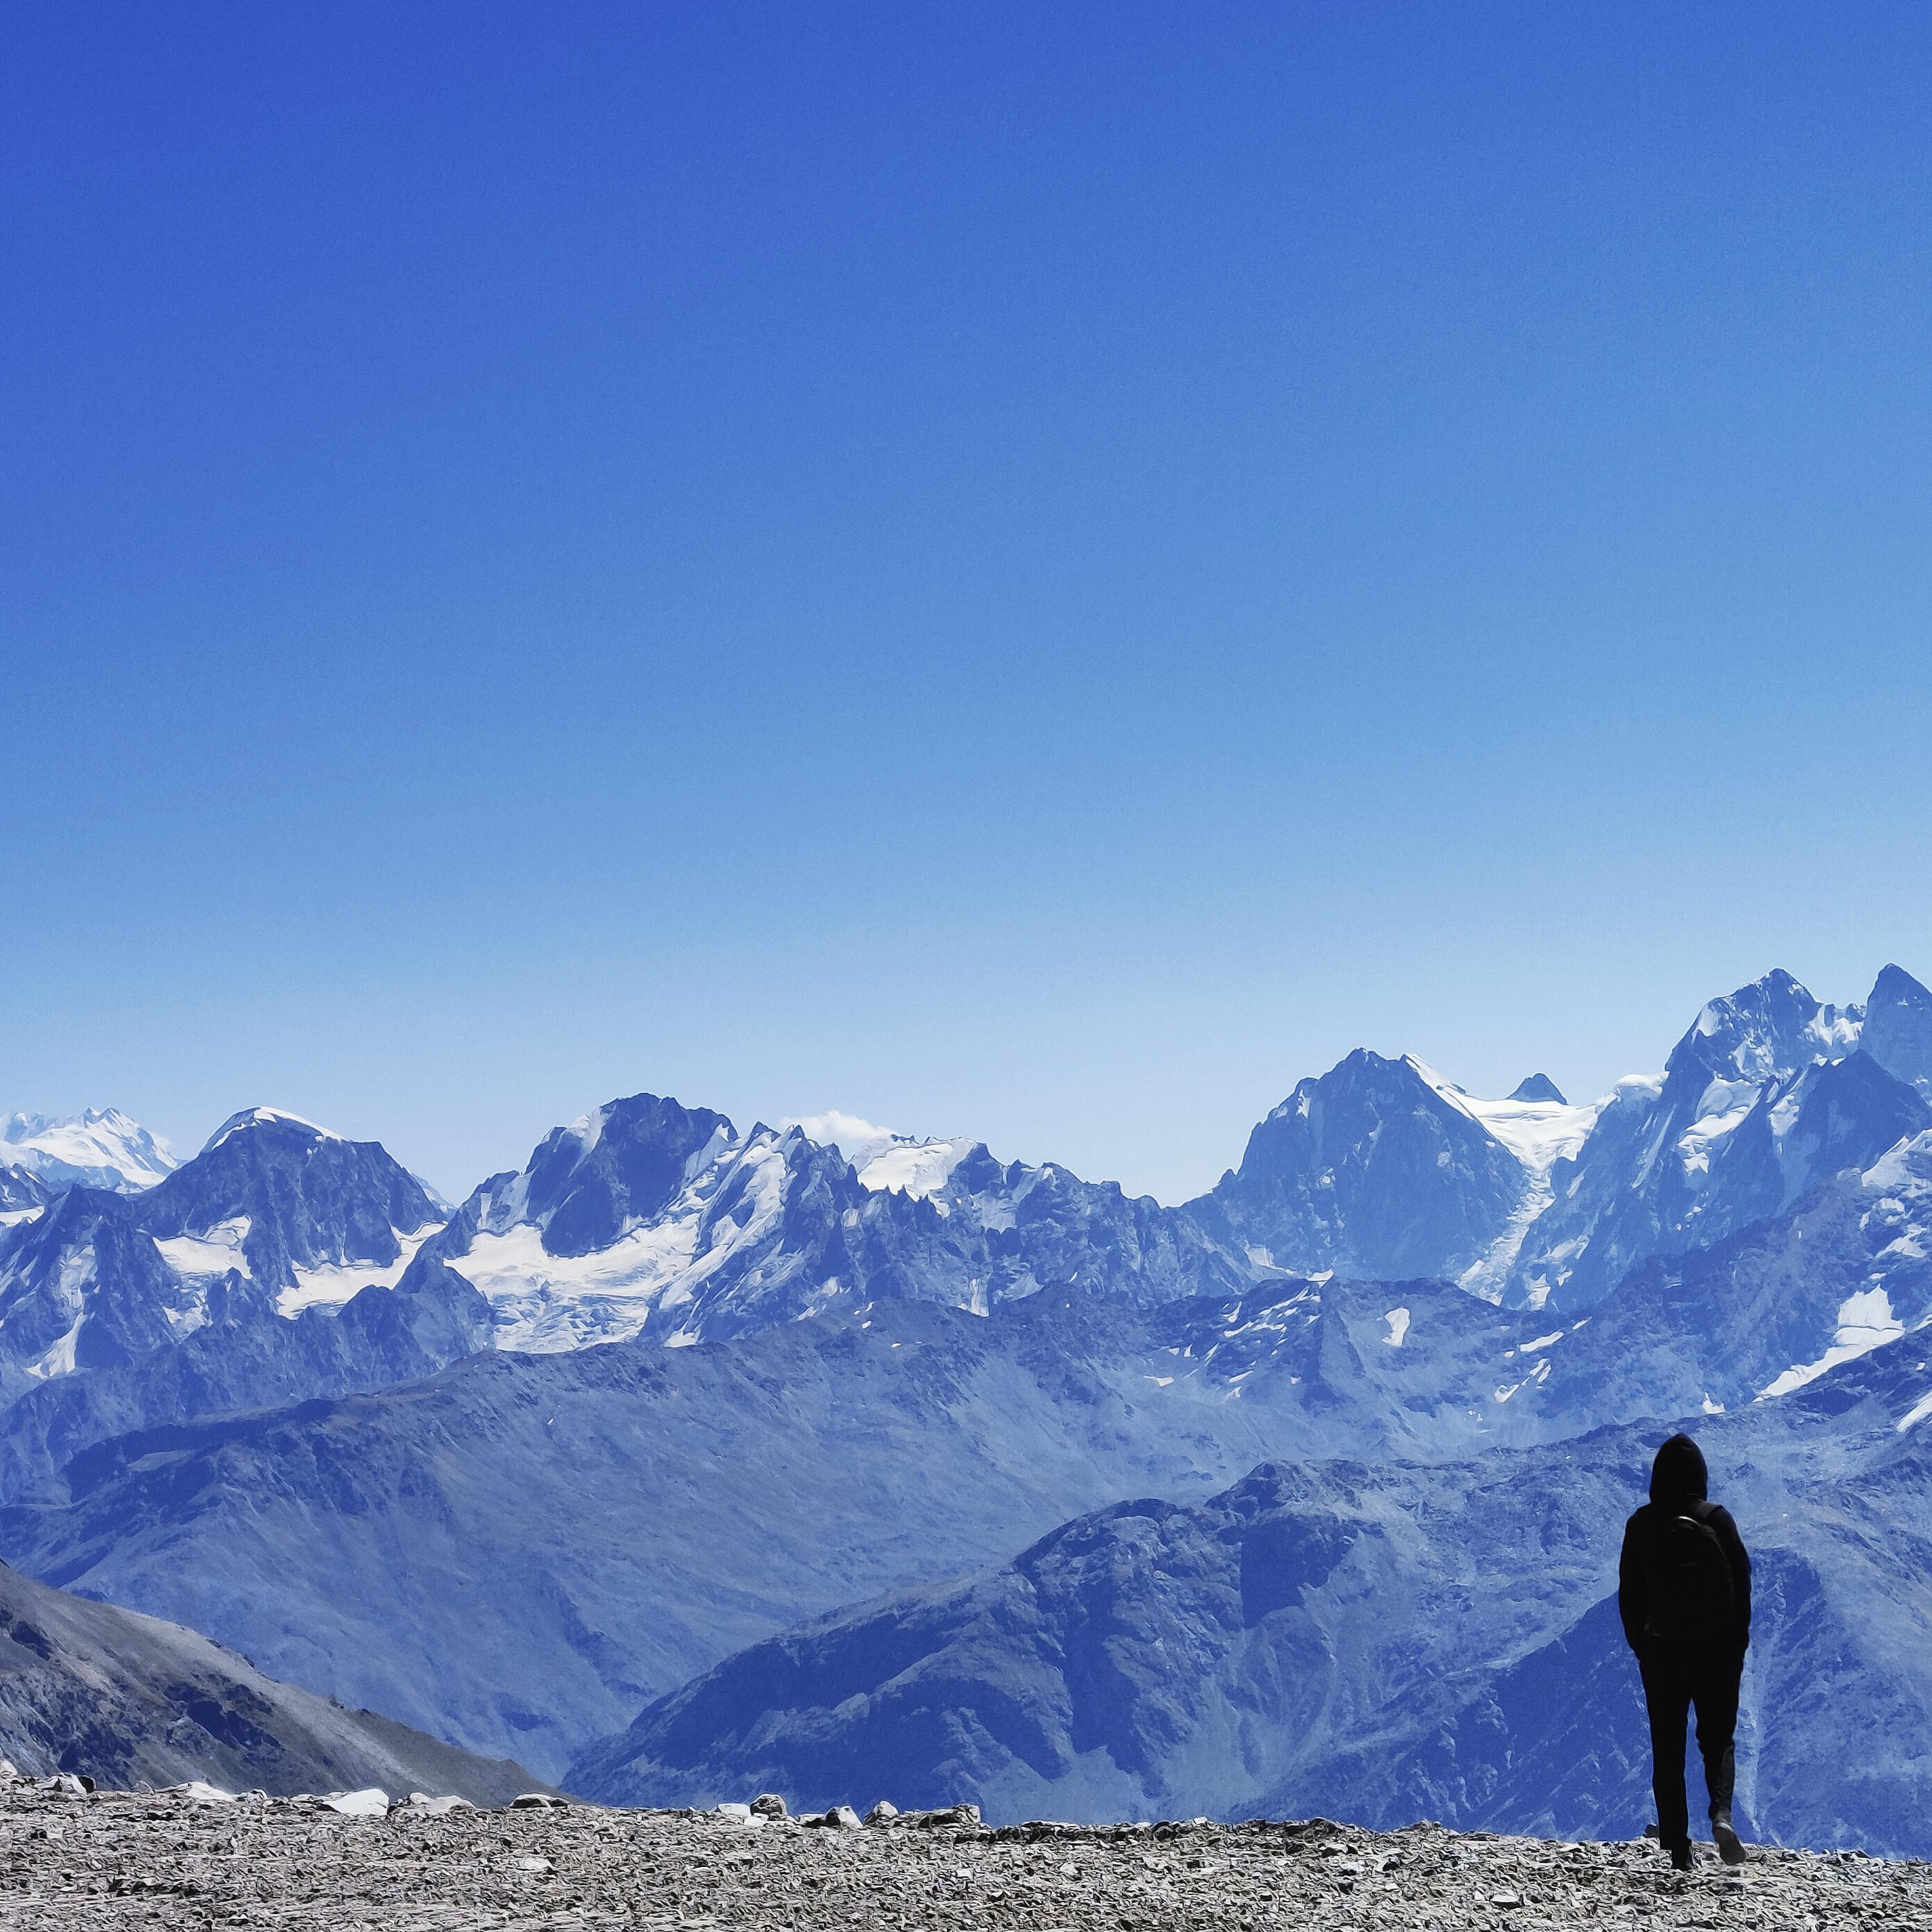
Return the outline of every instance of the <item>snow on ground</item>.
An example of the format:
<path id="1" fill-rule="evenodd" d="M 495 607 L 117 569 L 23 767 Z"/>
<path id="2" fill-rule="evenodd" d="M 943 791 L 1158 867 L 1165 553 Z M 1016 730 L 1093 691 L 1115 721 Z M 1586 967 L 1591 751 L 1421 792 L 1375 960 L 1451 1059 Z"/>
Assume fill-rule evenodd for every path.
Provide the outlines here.
<path id="1" fill-rule="evenodd" d="M 1713 1078 L 1700 1097 L 1695 1119 L 1682 1131 L 1677 1144 L 1687 1174 L 1706 1174 L 1714 1144 L 1736 1129 L 1749 1116 L 1768 1083 Z"/>
<path id="2" fill-rule="evenodd" d="M 310 1306 L 339 1309 L 367 1285 L 394 1288 L 420 1246 L 442 1224 L 430 1224 L 410 1234 L 397 1233 L 401 1252 L 394 1262 L 385 1266 L 365 1262 L 327 1264 L 310 1268 L 295 1268 L 296 1285 L 280 1289 L 277 1299 L 278 1312 L 291 1319 Z"/>
<path id="3" fill-rule="evenodd" d="M 1474 1120 L 1506 1147 L 1532 1174 L 1546 1175 L 1556 1159 L 1574 1156 L 1603 1108 L 1602 1100 L 1580 1105 L 1561 1102 L 1484 1099 L 1468 1094 L 1428 1064 L 1409 1054 L 1408 1064 L 1444 1100 Z"/>
<path id="4" fill-rule="evenodd" d="M 86 1317 L 84 1313 L 76 1316 L 70 1328 L 39 1358 L 23 1365 L 26 1374 L 36 1379 L 50 1379 L 72 1373 L 76 1367 L 78 1335 Z"/>
<path id="5" fill-rule="evenodd" d="M 1862 1186 L 1869 1195 L 1897 1197 L 1900 1202 L 1916 1198 L 1922 1200 L 1932 1195 L 1932 1130 L 1900 1140 L 1862 1175 Z"/>
<path id="6" fill-rule="evenodd" d="M 1834 1342 L 1816 1362 L 1788 1367 L 1761 1392 L 1759 1400 L 1775 1398 L 1803 1386 L 1831 1369 L 1900 1336 L 1906 1332 L 1904 1324 L 1894 1316 L 1887 1291 L 1876 1286 L 1847 1297 L 1839 1309 Z"/>
<path id="7" fill-rule="evenodd" d="M 344 1137 L 290 1111 L 268 1107 L 257 1107 L 233 1114 L 214 1131 L 200 1150 L 204 1154 L 218 1147 L 236 1131 L 249 1126 L 268 1124 L 278 1122 L 292 1124 L 310 1130 L 322 1138 L 340 1141 Z"/>
<path id="8" fill-rule="evenodd" d="M 1411 1312 L 1406 1306 L 1402 1306 L 1388 1311 L 1382 1318 L 1388 1324 L 1390 1333 L 1382 1339 L 1388 1346 L 1400 1347 L 1402 1343 L 1411 1323 Z"/>
<path id="9" fill-rule="evenodd" d="M 541 1228 L 528 1221 L 477 1234 L 468 1251 L 449 1263 L 493 1304 L 500 1348 L 528 1352 L 559 1352 L 635 1334 L 656 1310 L 681 1306 L 727 1262 L 760 1246 L 777 1232 L 782 1221 L 786 1162 L 776 1136 L 754 1136 L 734 1157 L 708 1166 L 687 1185 L 662 1216 L 588 1256 L 558 1257 L 543 1250 Z M 742 1216 L 710 1212 L 722 1190 L 742 1172 L 749 1182 Z"/>
<path id="10" fill-rule="evenodd" d="M 954 1170 L 978 1143 L 969 1138 L 915 1142 L 897 1138 L 856 1169 L 860 1184 L 872 1192 L 893 1191 L 914 1198 L 926 1198 L 943 1190 Z"/>
<path id="11" fill-rule="evenodd" d="M 250 1231 L 250 1222 L 247 1216 L 238 1216 L 213 1225 L 204 1236 L 184 1235 L 155 1240 L 155 1245 L 171 1267 L 180 1274 L 192 1276 L 218 1275 L 232 1269 L 248 1277 L 252 1275 L 242 1247 Z"/>
<path id="12" fill-rule="evenodd" d="M 892 1191 L 914 1198 L 926 1198 L 943 1191 L 952 1172 L 978 1143 L 970 1138 L 920 1138 L 897 1133 L 860 1118 L 834 1109 L 817 1115 L 788 1118 L 779 1123 L 781 1130 L 796 1128 L 816 1144 L 835 1148 L 854 1168 L 861 1184 L 872 1192 Z"/>

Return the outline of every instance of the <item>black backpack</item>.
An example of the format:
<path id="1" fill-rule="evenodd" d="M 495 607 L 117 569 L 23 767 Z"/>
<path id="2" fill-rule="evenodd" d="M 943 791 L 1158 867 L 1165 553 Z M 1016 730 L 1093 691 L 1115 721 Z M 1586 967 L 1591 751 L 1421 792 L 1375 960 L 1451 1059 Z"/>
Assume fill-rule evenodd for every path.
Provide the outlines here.
<path id="1" fill-rule="evenodd" d="M 1706 1500 L 1676 1506 L 1653 1505 L 1657 1513 L 1646 1544 L 1646 1580 L 1648 1592 L 1646 1634 L 1667 1645 L 1702 1646 L 1724 1642 L 1733 1635 L 1736 1606 L 1735 1585 L 1729 1558 L 1712 1522 L 1718 1506 Z"/>

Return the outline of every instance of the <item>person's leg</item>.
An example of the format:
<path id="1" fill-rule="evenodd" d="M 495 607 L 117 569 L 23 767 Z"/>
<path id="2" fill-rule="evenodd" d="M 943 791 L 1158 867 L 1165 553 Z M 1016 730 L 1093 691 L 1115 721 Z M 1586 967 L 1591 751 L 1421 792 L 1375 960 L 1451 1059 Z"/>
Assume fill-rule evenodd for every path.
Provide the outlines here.
<path id="1" fill-rule="evenodd" d="M 1687 1721 L 1690 1700 L 1689 1684 L 1683 1672 L 1660 1658 L 1642 1660 L 1641 1667 L 1653 1752 L 1653 1784 L 1660 1842 L 1674 1854 L 1689 1844 L 1688 1814 L 1684 1774 Z"/>
<path id="2" fill-rule="evenodd" d="M 1746 1855 L 1730 1820 L 1735 1784 L 1735 1742 L 1742 1661 L 1725 1659 L 1701 1669 L 1694 1687 L 1696 1716 L 1696 1738 L 1703 1762 L 1714 1840 L 1726 1863 L 1741 1863 Z"/>

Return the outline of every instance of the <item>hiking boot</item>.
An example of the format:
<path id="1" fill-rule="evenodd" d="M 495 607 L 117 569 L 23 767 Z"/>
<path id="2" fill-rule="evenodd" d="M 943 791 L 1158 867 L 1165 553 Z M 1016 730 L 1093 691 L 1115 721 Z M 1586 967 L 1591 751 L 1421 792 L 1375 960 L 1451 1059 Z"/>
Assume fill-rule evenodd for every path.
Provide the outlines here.
<path id="1" fill-rule="evenodd" d="M 1690 1843 L 1685 1841 L 1668 1846 L 1673 1868 L 1679 1871 L 1689 1871 L 1694 1868 L 1694 1852 Z"/>
<path id="2" fill-rule="evenodd" d="M 1748 1862 L 1750 1854 L 1727 1816 L 1720 1816 L 1712 1821 L 1713 1838 L 1720 1856 L 1726 1866 L 1738 1866 Z"/>

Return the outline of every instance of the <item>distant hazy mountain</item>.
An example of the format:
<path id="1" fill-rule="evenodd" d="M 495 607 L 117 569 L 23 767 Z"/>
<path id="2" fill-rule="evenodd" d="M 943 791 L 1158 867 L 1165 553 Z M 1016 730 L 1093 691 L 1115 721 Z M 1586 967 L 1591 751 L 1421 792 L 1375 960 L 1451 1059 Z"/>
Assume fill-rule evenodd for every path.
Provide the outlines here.
<path id="1" fill-rule="evenodd" d="M 46 1203 L 54 1191 L 26 1168 L 0 1166 L 0 1228 L 29 1217 Z"/>
<path id="2" fill-rule="evenodd" d="M 72 1457 L 43 1501 L 0 1511 L 0 1538 L 34 1574 L 203 1628 L 281 1676 L 556 1774 L 582 1746 L 740 1645 L 854 1597 L 982 1564 L 1085 1507 L 1149 1490 L 1200 1495 L 1270 1454 L 1313 1455 L 1338 1442 L 1368 1454 L 1454 1444 L 1487 1399 L 1490 1326 L 1529 1324 L 1438 1285 L 1407 1298 L 1436 1352 L 1388 1346 L 1387 1289 L 1312 1292 L 1299 1284 L 1279 1307 L 1218 1302 L 1136 1308 L 1063 1293 L 1006 1304 L 988 1319 L 918 1302 L 884 1302 L 724 1343 L 668 1351 L 646 1338 L 568 1352 L 478 1356 L 413 1385 L 116 1437 Z M 1453 1384 L 1446 1415 L 1435 1413 L 1440 1378 Z M 1515 1428 L 1528 1410 L 1488 1405 Z"/>
<path id="3" fill-rule="evenodd" d="M 109 1378 L 75 1377 L 19 1405 L 4 1444 L 20 1505 L 0 1514 L 0 1534 L 34 1574 L 202 1627 L 286 1677 L 560 1774 L 574 1751 L 735 1648 L 859 1595 L 957 1574 L 1081 1511 L 1132 1495 L 1190 1498 L 1266 1460 L 1456 1462 L 1501 1445 L 1559 1444 L 1632 1418 L 1752 1414 L 1800 1439 L 1833 1370 L 1918 1328 L 1932 1315 L 1932 1131 L 1856 1174 L 1822 1184 L 1789 1214 L 1707 1250 L 1652 1260 L 1581 1317 L 1498 1308 L 1443 1283 L 1276 1280 L 1238 1294 L 1134 1305 L 1066 1289 L 997 1304 L 987 1317 L 888 1299 L 708 1346 L 665 1350 L 650 1338 L 536 1355 L 497 1352 L 376 1394 L 196 1424 L 27 1435 Z M 340 1320 L 408 1299 L 377 1290 Z M 340 1332 L 312 1312 L 296 1333 Z M 193 1360 L 201 1336 L 166 1359 Z"/>
<path id="4" fill-rule="evenodd" d="M 178 1164 L 166 1144 L 119 1111 L 110 1108 L 63 1118 L 16 1112 L 0 1123 L 0 1162 L 22 1169 L 52 1187 L 79 1185 L 127 1192 L 137 1191 L 161 1180 Z"/>
<path id="5" fill-rule="evenodd" d="M 443 1218 L 427 1190 L 376 1144 L 352 1142 L 288 1115 L 259 1108 L 227 1122 L 200 1154 L 151 1188 L 133 1196 L 74 1185 L 0 1229 L 0 1398 L 16 1405 L 0 1426 L 0 1466 L 26 1444 L 78 1448 L 108 1428 L 203 1414 L 291 1396 L 374 1386 L 420 1373 L 489 1343 L 488 1307 L 469 1284 L 427 1267 L 400 1292 L 408 1260 Z"/>
<path id="6" fill-rule="evenodd" d="M 890 1143 L 856 1172 L 837 1149 L 760 1124 L 743 1134 L 723 1116 L 645 1094 L 612 1102 L 546 1137 L 523 1170 L 484 1182 L 423 1251 L 473 1282 L 491 1304 L 498 1347 L 548 1352 L 643 1334 L 676 1346 L 728 1337 L 877 1298 L 933 1300 L 977 1310 L 1051 1286 L 1078 1286 L 1100 1296 L 1144 1301 L 1247 1285 L 1253 1271 L 1218 1251 L 1185 1215 L 1048 1166 L 1001 1166 L 976 1142 Z"/>
<path id="7" fill-rule="evenodd" d="M 1827 1007 L 1782 971 L 1707 1004 L 1656 1077 L 1631 1076 L 1598 1102 L 1574 1107 L 1542 1076 L 1526 1082 L 1504 1102 L 1475 1099 L 1411 1055 L 1394 1060 L 1358 1051 L 1321 1078 L 1306 1080 L 1255 1130 L 1241 1164 L 1188 1211 L 1224 1246 L 1264 1265 L 1375 1276 L 1436 1276 L 1518 1305 L 1582 1311 L 1642 1261 L 1709 1245 L 1789 1208 L 1810 1188 L 1842 1171 L 1868 1168 L 1888 1149 L 1932 1124 L 1932 994 L 1896 966 L 1886 968 L 1864 1006 Z"/>

